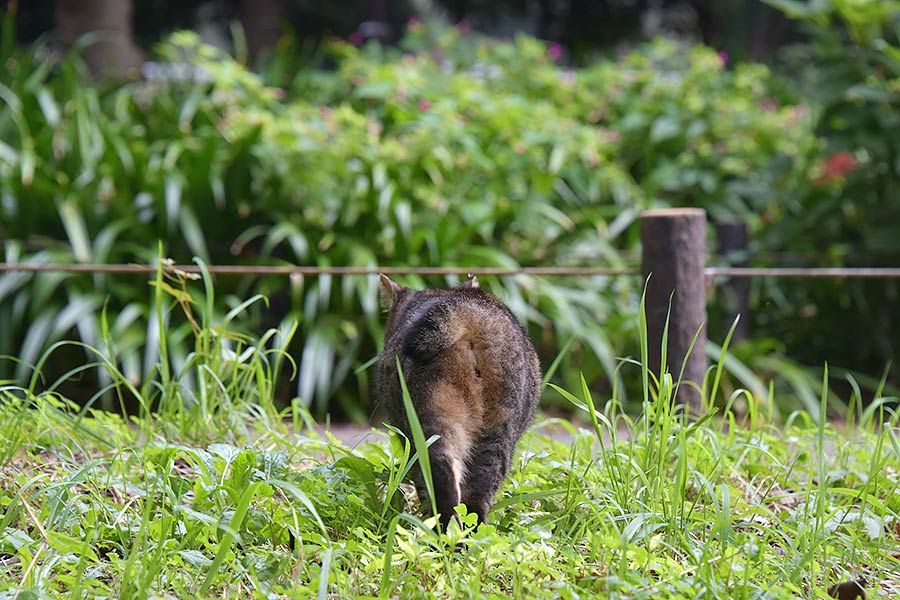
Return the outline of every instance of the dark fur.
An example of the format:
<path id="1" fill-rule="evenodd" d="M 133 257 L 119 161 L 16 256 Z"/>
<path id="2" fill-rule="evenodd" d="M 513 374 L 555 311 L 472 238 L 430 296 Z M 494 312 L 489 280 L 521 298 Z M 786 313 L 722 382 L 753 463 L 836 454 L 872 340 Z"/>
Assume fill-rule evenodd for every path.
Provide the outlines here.
<path id="1" fill-rule="evenodd" d="M 382 303 L 389 311 L 384 348 L 375 377 L 375 394 L 384 404 L 389 421 L 411 438 L 404 408 L 396 365 L 399 358 L 410 395 L 427 439 L 435 434 L 442 436 L 429 449 L 436 504 L 445 527 L 461 501 L 484 522 L 500 486 L 510 467 L 515 445 L 532 419 L 539 399 L 541 375 L 539 361 L 531 343 L 513 314 L 501 301 L 478 287 L 473 277 L 457 288 L 415 291 L 402 287 L 382 275 Z M 422 499 L 426 497 L 419 473 L 416 486 Z"/>

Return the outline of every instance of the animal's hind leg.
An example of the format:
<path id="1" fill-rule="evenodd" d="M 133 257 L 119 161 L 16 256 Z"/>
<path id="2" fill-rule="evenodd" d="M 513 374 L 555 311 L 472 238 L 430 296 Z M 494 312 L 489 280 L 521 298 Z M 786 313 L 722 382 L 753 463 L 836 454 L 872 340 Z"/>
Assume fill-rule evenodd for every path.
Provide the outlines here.
<path id="1" fill-rule="evenodd" d="M 467 412 L 464 398 L 456 387 L 445 381 L 439 381 L 428 388 L 412 390 L 414 398 L 427 399 L 416 404 L 416 409 L 426 441 L 435 435 L 439 438 L 429 447 L 428 452 L 434 490 L 436 508 L 440 515 L 440 522 L 444 530 L 455 515 L 455 507 L 461 502 L 461 485 L 465 472 L 466 458 L 469 452 L 470 438 L 465 427 Z M 422 485 L 418 486 L 421 499 L 427 498 Z"/>
<path id="2" fill-rule="evenodd" d="M 476 513 L 479 523 L 487 521 L 487 515 L 494 502 L 494 498 L 510 466 L 512 449 L 508 447 L 507 434 L 497 433 L 492 435 L 483 437 L 474 447 L 469 458 L 465 481 L 463 482 L 462 501 L 466 504 L 468 511 Z"/>
<path id="3" fill-rule="evenodd" d="M 436 508 L 440 516 L 441 525 L 444 531 L 455 514 L 455 508 L 461 501 L 460 483 L 461 475 L 460 469 L 461 463 L 450 440 L 443 437 L 435 441 L 428 450 Z M 416 484 L 417 492 L 426 509 L 430 510 L 427 491 L 421 469 L 417 469 Z M 429 432 L 426 428 L 424 432 L 426 440 L 436 432 Z"/>

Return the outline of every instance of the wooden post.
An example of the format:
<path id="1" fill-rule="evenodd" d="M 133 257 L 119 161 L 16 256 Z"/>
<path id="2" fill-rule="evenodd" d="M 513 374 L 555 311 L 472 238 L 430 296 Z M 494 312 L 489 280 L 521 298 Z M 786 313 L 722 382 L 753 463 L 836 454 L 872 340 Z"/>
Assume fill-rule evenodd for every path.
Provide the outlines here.
<path id="1" fill-rule="evenodd" d="M 690 407 L 693 414 L 698 416 L 701 403 L 699 391 L 686 382 L 693 382 L 698 386 L 702 385 L 707 366 L 705 347 L 707 337 L 705 269 L 706 263 L 706 213 L 703 209 L 682 208 L 644 211 L 641 218 L 642 268 L 645 279 L 649 276 L 645 300 L 648 335 L 648 347 L 649 369 L 658 375 L 667 369 L 676 382 L 695 335 L 700 331 L 685 365 L 683 379 L 674 402 Z M 661 345 L 667 314 L 669 322 L 666 366 L 661 364 Z"/>
<path id="2" fill-rule="evenodd" d="M 726 258 L 730 266 L 739 267 L 747 267 L 747 259 L 748 233 L 746 224 L 740 219 L 735 218 L 726 220 L 717 220 L 715 224 L 717 239 L 717 253 Z M 748 339 L 750 331 L 749 305 L 750 287 L 748 278 L 732 278 L 723 283 L 719 288 L 725 295 L 725 305 L 731 313 L 725 326 L 730 327 L 735 317 L 740 314 L 740 319 L 731 340 L 732 344 Z"/>

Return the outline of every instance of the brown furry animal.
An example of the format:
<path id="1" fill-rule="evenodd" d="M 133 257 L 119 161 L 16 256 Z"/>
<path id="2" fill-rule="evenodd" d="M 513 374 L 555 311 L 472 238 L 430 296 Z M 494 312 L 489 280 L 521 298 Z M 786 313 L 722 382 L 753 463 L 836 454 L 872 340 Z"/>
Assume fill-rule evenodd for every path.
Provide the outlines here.
<path id="1" fill-rule="evenodd" d="M 400 286 L 382 274 L 381 287 L 382 303 L 389 311 L 383 352 L 378 364 L 375 379 L 375 395 L 384 403 L 389 421 L 411 438 L 403 402 L 396 362 L 398 358 L 418 417 L 426 439 L 436 434 L 441 436 L 429 449 L 436 504 L 442 525 L 446 527 L 453 515 L 455 506 L 461 502 L 484 523 L 500 486 L 510 467 L 515 445 L 532 419 L 540 394 L 541 373 L 539 361 L 532 344 L 511 311 L 497 298 L 478 287 L 474 276 L 456 288 L 416 291 Z M 420 498 L 427 498 L 420 472 L 416 478 Z"/>

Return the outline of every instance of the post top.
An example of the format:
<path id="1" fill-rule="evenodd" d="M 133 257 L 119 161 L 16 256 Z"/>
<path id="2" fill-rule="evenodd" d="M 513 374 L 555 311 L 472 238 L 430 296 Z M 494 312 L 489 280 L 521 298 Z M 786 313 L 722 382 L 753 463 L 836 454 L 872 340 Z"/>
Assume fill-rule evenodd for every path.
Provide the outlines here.
<path id="1" fill-rule="evenodd" d="M 641 214 L 641 218 L 661 218 L 684 217 L 701 217 L 705 219 L 706 211 L 700 208 L 684 207 L 682 208 L 665 208 L 645 210 Z"/>

